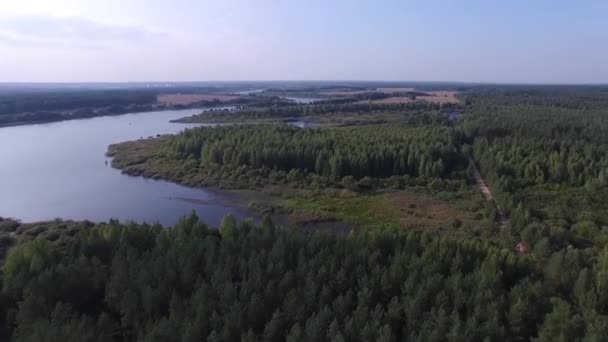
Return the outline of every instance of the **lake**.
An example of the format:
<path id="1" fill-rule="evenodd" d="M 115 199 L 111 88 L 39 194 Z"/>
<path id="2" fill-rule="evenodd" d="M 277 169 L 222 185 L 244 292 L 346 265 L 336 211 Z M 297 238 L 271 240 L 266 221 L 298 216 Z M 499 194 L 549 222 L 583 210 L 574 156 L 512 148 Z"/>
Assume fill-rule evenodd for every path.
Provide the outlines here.
<path id="1" fill-rule="evenodd" d="M 168 121 L 201 112 L 193 109 L 186 110 L 138 113 L 33 125 L 0 128 L 0 216 L 18 219 L 24 222 L 33 222 L 57 218 L 79 220 L 106 221 L 114 217 L 122 221 L 158 222 L 164 225 L 172 225 L 181 217 L 195 210 L 204 221 L 211 225 L 218 225 L 224 215 L 231 214 L 241 220 L 254 214 L 248 210 L 230 206 L 220 191 L 190 188 L 167 182 L 123 175 L 119 170 L 111 168 L 110 161 L 105 155 L 110 144 L 161 134 L 177 133 L 187 127 L 197 126 L 170 122 Z"/>

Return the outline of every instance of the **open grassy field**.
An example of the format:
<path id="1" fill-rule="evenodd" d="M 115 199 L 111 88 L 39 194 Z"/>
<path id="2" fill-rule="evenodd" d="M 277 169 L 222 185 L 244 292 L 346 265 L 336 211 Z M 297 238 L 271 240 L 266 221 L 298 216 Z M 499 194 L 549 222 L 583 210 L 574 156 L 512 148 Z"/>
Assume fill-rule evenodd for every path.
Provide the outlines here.
<path id="1" fill-rule="evenodd" d="M 424 193 L 404 190 L 387 192 L 378 194 L 364 195 L 350 192 L 346 190 L 321 192 L 316 194 L 305 194 L 301 193 L 285 200 L 283 203 L 286 208 L 293 210 L 293 218 L 295 222 L 305 223 L 309 220 L 319 220 L 323 218 L 327 220 L 335 220 L 362 226 L 377 225 L 392 225 L 407 228 L 440 227 L 451 225 L 454 219 L 458 219 L 462 223 L 471 224 L 474 220 L 474 214 L 470 209 L 474 208 L 473 202 L 469 203 L 470 208 L 458 207 L 446 201 L 442 201 Z"/>
<path id="2" fill-rule="evenodd" d="M 370 104 L 392 104 L 409 103 L 417 101 L 424 101 L 439 104 L 452 104 L 461 102 L 457 97 L 458 91 L 447 90 L 431 91 L 423 91 L 412 88 L 379 88 L 374 92 L 389 95 L 389 97 L 379 99 L 361 100 L 355 103 Z M 335 92 L 325 93 L 325 95 L 342 96 L 352 96 L 371 92 L 367 91 L 342 91 L 340 92 Z"/>
<path id="3" fill-rule="evenodd" d="M 293 191 L 284 193 L 284 197 L 276 202 L 280 212 L 287 213 L 289 223 L 302 225 L 329 222 L 342 222 L 356 229 L 388 227 L 429 231 L 441 231 L 453 234 L 481 234 L 493 239 L 498 232 L 491 220 L 487 220 L 488 214 L 488 207 L 479 194 L 473 190 L 460 193 L 434 193 L 418 188 L 412 188 L 403 190 L 389 190 L 377 193 L 364 194 L 356 193 L 343 189 L 330 189 L 318 191 Z"/>

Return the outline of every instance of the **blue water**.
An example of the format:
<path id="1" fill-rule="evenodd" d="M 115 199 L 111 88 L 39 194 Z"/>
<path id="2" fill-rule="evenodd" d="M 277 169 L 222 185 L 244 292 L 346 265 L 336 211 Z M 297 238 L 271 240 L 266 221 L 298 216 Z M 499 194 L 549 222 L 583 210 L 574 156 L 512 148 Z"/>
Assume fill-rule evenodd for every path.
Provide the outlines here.
<path id="1" fill-rule="evenodd" d="M 247 210 L 231 206 L 221 192 L 189 188 L 168 182 L 127 176 L 109 166 L 111 160 L 105 156 L 109 144 L 169 133 L 177 133 L 190 125 L 168 122 L 174 119 L 197 113 L 202 110 L 182 110 L 141 113 L 32 125 L 0 128 L 0 216 L 19 219 L 25 222 L 31 222 L 58 218 L 79 220 L 106 221 L 114 217 L 122 221 L 157 222 L 166 225 L 174 224 L 179 218 L 195 210 L 204 221 L 212 225 L 218 225 L 224 215 L 229 213 L 241 220 L 253 214 Z"/>

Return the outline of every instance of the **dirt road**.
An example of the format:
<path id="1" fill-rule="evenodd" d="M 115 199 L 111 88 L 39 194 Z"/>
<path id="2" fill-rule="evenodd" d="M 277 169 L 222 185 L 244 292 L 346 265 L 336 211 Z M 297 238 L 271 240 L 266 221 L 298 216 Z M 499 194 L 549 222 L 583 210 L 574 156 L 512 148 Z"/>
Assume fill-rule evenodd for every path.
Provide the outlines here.
<path id="1" fill-rule="evenodd" d="M 495 200 L 490 188 L 489 188 L 487 184 L 481 175 L 476 165 L 476 164 L 472 158 L 470 158 L 469 161 L 473 167 L 475 181 L 479 190 L 487 201 L 491 201 L 495 206 L 499 214 L 499 219 L 500 227 L 504 228 L 510 225 L 508 218 Z"/>

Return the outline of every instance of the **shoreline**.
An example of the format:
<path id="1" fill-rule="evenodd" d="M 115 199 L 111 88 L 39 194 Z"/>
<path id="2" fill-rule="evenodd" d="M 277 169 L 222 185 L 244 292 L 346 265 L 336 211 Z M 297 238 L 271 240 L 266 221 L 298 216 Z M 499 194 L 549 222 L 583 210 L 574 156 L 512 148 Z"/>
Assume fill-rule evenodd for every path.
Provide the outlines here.
<path id="1" fill-rule="evenodd" d="M 215 198 L 208 200 L 201 200 L 189 198 L 168 198 L 168 199 L 204 205 L 217 205 L 239 209 L 254 214 L 255 218 L 260 219 L 267 215 L 271 217 L 272 221 L 287 227 L 291 226 L 304 227 L 311 230 L 316 226 L 323 227 L 334 224 L 342 232 L 345 226 L 354 227 L 351 223 L 340 220 L 335 217 L 326 217 L 317 213 L 305 213 L 286 206 L 285 202 L 305 190 L 291 187 L 287 185 L 267 184 L 254 187 L 242 187 L 235 183 L 227 183 L 203 181 L 199 179 L 184 179 L 176 178 L 167 173 L 177 168 L 179 165 L 172 165 L 166 170 L 155 163 L 158 144 L 162 144 L 164 137 L 131 141 L 110 145 L 106 154 L 111 160 L 111 167 L 130 177 L 141 177 L 145 179 L 168 182 L 194 189 L 201 189 L 212 194 Z M 148 165 L 151 160 L 154 165 Z"/>
<path id="2" fill-rule="evenodd" d="M 282 225 L 312 229 L 316 227 L 344 231 L 347 226 L 350 230 L 378 226 L 391 226 L 409 229 L 429 229 L 438 231 L 452 226 L 457 222 L 458 229 L 466 229 L 480 224 L 474 214 L 480 209 L 476 207 L 477 193 L 471 188 L 457 193 L 458 203 L 454 200 L 444 199 L 433 193 L 419 192 L 414 185 L 398 189 L 383 187 L 371 192 L 361 193 L 338 187 L 325 189 L 300 187 L 295 184 L 283 183 L 279 184 L 252 180 L 245 184 L 211 174 L 202 168 L 194 174 L 186 171 L 195 166 L 191 165 L 184 169 L 184 163 L 173 159 L 163 147 L 167 137 L 162 137 L 120 143 L 109 146 L 108 156 L 112 158 L 112 167 L 131 177 L 142 177 L 146 179 L 162 180 L 191 188 L 200 189 L 216 194 L 217 198 L 210 201 L 223 205 L 225 200 L 230 206 L 247 210 L 262 217 L 268 214 L 273 221 Z M 174 200 L 190 201 L 193 199 L 181 198 Z"/>
<path id="3" fill-rule="evenodd" d="M 108 117 L 132 114 L 146 113 L 157 112 L 174 111 L 198 109 L 202 111 L 213 108 L 222 108 L 231 107 L 235 105 L 227 104 L 229 105 L 215 106 L 202 106 L 198 105 L 174 107 L 161 107 L 138 110 L 127 111 L 118 113 L 110 113 L 97 115 L 77 117 L 67 117 L 63 119 L 57 119 L 30 121 L 18 121 L 6 123 L 0 123 L 0 128 L 17 127 L 21 126 L 34 125 L 47 124 L 67 121 L 91 119 L 101 117 Z M 171 120 L 172 123 L 187 123 L 185 122 L 176 122 Z"/>

